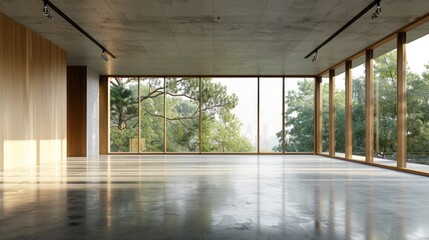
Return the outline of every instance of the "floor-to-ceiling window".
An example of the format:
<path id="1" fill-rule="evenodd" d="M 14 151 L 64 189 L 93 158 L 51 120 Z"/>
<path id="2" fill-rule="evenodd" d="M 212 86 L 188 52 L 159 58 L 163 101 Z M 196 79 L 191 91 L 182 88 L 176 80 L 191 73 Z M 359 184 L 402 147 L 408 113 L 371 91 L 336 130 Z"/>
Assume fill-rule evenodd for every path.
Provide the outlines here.
<path id="1" fill-rule="evenodd" d="M 284 121 L 285 125 L 285 145 L 284 152 L 314 152 L 314 78 L 285 78 L 285 98 L 284 102 L 285 106 L 285 117 Z"/>
<path id="2" fill-rule="evenodd" d="M 429 171 L 429 143 L 429 53 L 428 49 L 429 43 L 429 24 L 425 24 L 407 33 L 407 39 L 410 39 L 407 44 L 407 94 L 407 167 L 411 169 Z"/>
<path id="3" fill-rule="evenodd" d="M 257 152 L 257 108 L 258 104 L 257 99 L 257 78 L 244 78 L 238 77 L 236 78 L 203 78 L 201 83 L 202 87 L 202 131 L 201 135 L 202 147 L 202 152 Z"/>
<path id="4" fill-rule="evenodd" d="M 358 58 L 352 62 L 352 158 L 358 160 L 365 160 L 365 129 L 366 125 L 365 114 L 365 71 L 364 56 Z"/>
<path id="5" fill-rule="evenodd" d="M 164 78 L 140 78 L 140 135 L 140 152 L 164 152 Z M 111 97 L 112 99 L 112 92 Z"/>
<path id="6" fill-rule="evenodd" d="M 335 102 L 334 100 L 335 108 L 335 156 L 345 157 L 345 130 L 346 132 L 345 123 L 345 66 L 343 65 L 335 70 Z"/>
<path id="7" fill-rule="evenodd" d="M 325 74 L 322 78 L 321 88 L 322 112 L 322 153 L 327 154 L 329 153 L 329 76 Z"/>
<path id="8" fill-rule="evenodd" d="M 110 77 L 110 152 L 115 153 L 250 153 L 314 152 L 314 78 L 252 77 L 210 77 Z M 323 105 L 328 106 L 328 95 Z M 323 116 L 328 117 L 327 111 Z"/>
<path id="9" fill-rule="evenodd" d="M 200 123 L 199 118 L 200 114 L 199 83 L 199 78 L 177 78 L 165 78 L 166 86 L 166 139 L 167 137 L 166 148 L 166 152 L 199 152 L 199 131 Z"/>
<path id="10" fill-rule="evenodd" d="M 110 92 L 110 152 L 138 152 L 138 84 L 138 78 L 127 78 L 113 77 L 109 78 Z"/>
<path id="11" fill-rule="evenodd" d="M 280 78 L 260 78 L 259 81 L 259 124 L 260 128 L 259 147 L 260 152 L 282 152 L 283 133 L 282 130 L 282 115 L 283 109 L 282 105 L 283 99 L 283 93 L 282 89 L 283 85 L 283 78 L 279 77 Z"/>
<path id="12" fill-rule="evenodd" d="M 397 105 L 396 101 L 397 87 L 397 64 L 396 41 L 392 41 L 377 49 L 374 50 L 374 129 L 374 149 L 375 153 L 374 158 L 374 162 L 383 164 L 396 166 L 396 138 L 397 133 L 396 129 L 397 125 Z M 386 53 L 386 49 L 394 49 Z"/>

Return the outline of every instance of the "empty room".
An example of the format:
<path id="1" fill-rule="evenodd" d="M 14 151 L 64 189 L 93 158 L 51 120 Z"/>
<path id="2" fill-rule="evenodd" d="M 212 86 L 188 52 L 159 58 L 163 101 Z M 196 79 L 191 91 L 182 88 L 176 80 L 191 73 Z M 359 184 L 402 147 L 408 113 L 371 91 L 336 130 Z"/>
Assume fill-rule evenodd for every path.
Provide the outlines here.
<path id="1" fill-rule="evenodd" d="M 429 234 L 429 0 L 371 0 L 113 0 L 0 0 L 0 239 L 293 239 L 313 239 L 428 240 Z"/>

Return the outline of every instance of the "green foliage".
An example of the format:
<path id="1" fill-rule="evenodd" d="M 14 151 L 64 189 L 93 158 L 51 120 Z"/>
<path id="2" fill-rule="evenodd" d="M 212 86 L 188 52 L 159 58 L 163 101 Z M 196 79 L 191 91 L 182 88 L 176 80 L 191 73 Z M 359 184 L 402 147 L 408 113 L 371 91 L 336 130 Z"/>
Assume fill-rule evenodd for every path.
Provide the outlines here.
<path id="1" fill-rule="evenodd" d="M 375 128 L 374 135 L 376 156 L 384 158 L 394 158 L 396 153 L 396 123 L 397 119 L 396 98 L 396 51 L 392 51 L 375 59 L 374 73 L 375 77 L 374 91 L 375 111 L 374 118 Z M 409 161 L 429 164 L 428 156 L 429 142 L 429 88 L 429 63 L 421 76 L 407 70 L 407 101 L 408 105 L 407 116 L 407 149 Z M 313 151 L 313 112 L 312 99 L 308 97 L 313 95 L 313 81 L 305 80 L 298 84 L 298 90 L 288 92 L 285 99 L 288 108 L 285 113 L 285 126 L 287 138 L 285 150 L 289 152 L 298 151 Z M 352 115 L 353 155 L 365 155 L 365 77 L 353 78 L 352 95 Z M 345 144 L 345 90 L 337 90 L 335 98 L 336 114 L 336 152 L 344 152 Z M 328 84 L 322 83 L 322 143 L 323 151 L 327 151 L 329 142 L 328 130 L 329 126 L 329 111 L 328 107 L 329 99 L 329 89 Z M 279 144 L 274 150 L 281 150 L 281 131 L 277 133 Z"/>
<path id="2" fill-rule="evenodd" d="M 302 81 L 298 82 L 298 86 L 297 90 L 291 90 L 286 93 L 285 102 L 286 109 L 285 110 L 285 152 L 313 152 L 314 132 L 314 120 L 313 116 L 314 112 L 314 79 L 305 79 Z M 281 142 L 282 132 L 280 131 L 276 134 L 279 141 L 279 145 L 273 148 L 273 151 L 280 152 L 282 151 L 281 146 Z"/>
<path id="3" fill-rule="evenodd" d="M 202 79 L 201 83 L 198 78 L 166 78 L 164 88 L 164 78 L 140 78 L 140 99 L 138 99 L 137 79 L 112 78 L 110 91 L 111 107 L 111 152 L 128 152 L 135 149 L 130 149 L 130 141 L 138 139 L 138 105 L 140 101 L 141 113 L 141 137 L 143 144 L 142 151 L 151 152 L 164 152 L 164 90 L 166 94 L 165 103 L 167 145 L 166 152 L 199 152 L 200 103 L 199 88 L 201 84 L 202 120 L 203 124 L 202 139 L 202 150 L 209 152 L 247 152 L 255 150 L 248 139 L 240 134 L 241 121 L 230 111 L 239 103 L 236 94 L 228 95 L 226 86 L 217 83 L 213 83 L 211 79 Z"/>

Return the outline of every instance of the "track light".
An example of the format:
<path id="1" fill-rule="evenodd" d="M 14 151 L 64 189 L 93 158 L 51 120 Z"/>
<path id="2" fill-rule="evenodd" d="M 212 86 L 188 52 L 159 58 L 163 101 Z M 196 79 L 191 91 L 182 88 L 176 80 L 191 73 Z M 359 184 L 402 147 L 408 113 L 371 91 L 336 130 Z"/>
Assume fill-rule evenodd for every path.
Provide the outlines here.
<path id="1" fill-rule="evenodd" d="M 76 23 L 57 7 L 49 0 L 42 0 L 44 5 L 43 6 L 43 13 L 49 20 L 53 20 L 53 16 L 49 9 L 56 12 L 56 13 L 69 23 L 81 33 L 100 48 L 102 52 L 101 56 L 103 60 L 107 62 L 109 59 L 108 60 L 108 55 L 114 59 L 117 57 L 114 55 L 88 33 L 84 30 Z"/>
<path id="2" fill-rule="evenodd" d="M 365 14 L 371 10 L 375 6 L 377 6 L 375 11 L 371 18 L 372 19 L 374 19 L 378 17 L 381 13 L 381 8 L 380 4 L 381 0 L 373 0 L 368 6 L 361 11 L 333 34 L 313 50 L 306 55 L 305 59 L 311 58 L 309 57 L 313 56 L 312 61 L 313 59 L 313 62 L 317 60 L 317 51 L 319 50 L 331 41 L 360 18 Z"/>
<path id="3" fill-rule="evenodd" d="M 49 11 L 46 3 L 45 2 L 43 9 L 43 13 L 46 17 L 48 15 Z"/>
<path id="4" fill-rule="evenodd" d="M 52 21 L 53 19 L 53 17 L 50 11 L 49 11 L 47 3 L 45 2 L 43 7 L 43 11 L 42 11 L 44 15 L 48 18 L 48 20 Z"/>
<path id="5" fill-rule="evenodd" d="M 375 20 L 381 13 L 381 6 L 379 1 L 377 4 L 377 7 L 371 18 L 371 20 Z"/>
<path id="6" fill-rule="evenodd" d="M 104 61 L 108 62 L 108 60 L 109 60 L 107 55 L 105 51 L 106 50 L 103 50 L 101 56 Z"/>
<path id="7" fill-rule="evenodd" d="M 313 56 L 312 58 L 312 62 L 315 62 L 318 58 L 318 51 L 316 51 Z"/>

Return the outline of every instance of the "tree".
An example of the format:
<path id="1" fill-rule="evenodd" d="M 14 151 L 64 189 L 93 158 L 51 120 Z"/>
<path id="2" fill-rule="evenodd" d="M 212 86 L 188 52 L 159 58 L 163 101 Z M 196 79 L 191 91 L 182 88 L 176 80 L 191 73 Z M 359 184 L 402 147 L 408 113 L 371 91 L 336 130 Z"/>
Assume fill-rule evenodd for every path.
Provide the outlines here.
<path id="1" fill-rule="evenodd" d="M 164 78 L 140 78 L 140 99 L 138 99 L 137 79 L 111 78 L 111 111 L 111 139 L 111 151 L 130 151 L 130 141 L 138 139 L 138 105 L 140 101 L 141 115 L 141 136 L 143 144 L 143 151 L 152 152 L 164 151 L 164 113 L 166 117 L 166 133 L 168 138 L 167 147 L 167 152 L 194 152 L 199 150 L 199 142 L 200 106 L 201 108 L 203 128 L 202 135 L 202 151 L 223 152 L 241 152 L 252 151 L 253 147 L 245 137 L 241 136 L 240 130 L 241 122 L 231 111 L 239 103 L 236 94 L 228 95 L 226 87 L 217 83 L 213 83 L 210 78 L 201 79 L 201 90 L 201 107 L 199 92 L 200 78 L 166 78 L 164 87 Z M 166 95 L 165 100 L 165 114 L 164 111 L 164 91 Z"/>
<path id="2" fill-rule="evenodd" d="M 429 146 L 429 97 L 427 93 L 429 92 L 429 63 L 425 67 L 425 71 L 420 76 L 408 70 L 407 79 L 407 146 L 408 160 L 411 162 L 429 164 L 429 159 L 427 158 Z"/>

